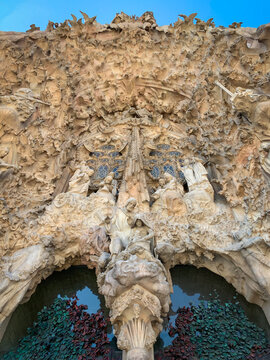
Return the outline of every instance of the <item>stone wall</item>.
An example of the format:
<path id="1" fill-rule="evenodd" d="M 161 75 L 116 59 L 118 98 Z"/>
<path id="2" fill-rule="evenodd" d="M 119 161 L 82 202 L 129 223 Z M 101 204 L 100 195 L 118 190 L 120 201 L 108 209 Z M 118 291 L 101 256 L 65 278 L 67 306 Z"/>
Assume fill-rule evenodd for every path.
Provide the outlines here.
<path id="1" fill-rule="evenodd" d="M 74 18 L 61 24 L 49 23 L 45 32 L 33 26 L 26 33 L 0 32 L 1 75 L 0 90 L 0 206 L 1 212 L 0 227 L 1 277 L 0 288 L 0 319 L 2 333 L 9 317 L 20 302 L 27 301 L 40 281 L 54 272 L 79 263 L 97 270 L 99 288 L 112 312 L 112 321 L 117 332 L 119 345 L 128 359 L 137 358 L 135 349 L 139 348 L 145 358 L 152 358 L 152 345 L 161 328 L 162 318 L 168 311 L 171 282 L 169 269 L 177 264 L 192 264 L 198 267 L 205 267 L 222 276 L 250 301 L 261 306 L 270 320 L 269 186 L 270 174 L 270 62 L 269 58 L 270 36 L 269 24 L 257 28 L 241 28 L 237 22 L 227 28 L 215 26 L 212 20 L 205 22 L 195 18 L 196 14 L 180 17 L 174 25 L 158 27 L 152 13 L 148 12 L 137 18 L 118 13 L 110 25 L 102 25 L 82 12 L 84 20 Z M 126 334 L 130 332 L 140 334 L 135 345 Z M 158 304 L 153 310 L 150 303 Z"/>

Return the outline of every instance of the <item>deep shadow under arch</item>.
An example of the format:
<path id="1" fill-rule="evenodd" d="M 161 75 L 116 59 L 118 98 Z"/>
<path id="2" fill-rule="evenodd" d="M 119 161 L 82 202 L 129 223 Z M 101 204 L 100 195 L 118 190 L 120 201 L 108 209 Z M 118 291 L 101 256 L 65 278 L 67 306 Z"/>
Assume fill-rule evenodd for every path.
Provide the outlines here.
<path id="1" fill-rule="evenodd" d="M 49 306 L 59 294 L 62 297 L 72 297 L 78 291 L 83 290 L 86 286 L 90 289 L 94 296 L 91 296 L 91 300 L 92 304 L 88 304 L 90 312 L 96 312 L 100 307 L 106 314 L 104 315 L 108 316 L 108 311 L 105 306 L 104 298 L 98 292 L 95 271 L 89 269 L 85 266 L 72 266 L 69 269 L 54 273 L 40 283 L 31 297 L 30 300 L 23 304 L 20 304 L 13 313 L 10 320 L 0 345 L 0 353 L 9 350 L 17 344 L 19 339 L 25 336 L 27 328 L 32 326 L 33 322 L 37 320 L 37 313 L 45 306 Z M 91 309 L 91 305 L 94 307 Z"/>
<path id="2" fill-rule="evenodd" d="M 221 302 L 234 301 L 234 296 L 237 295 L 236 301 L 238 301 L 245 312 L 250 321 L 265 329 L 270 339 L 270 327 L 263 311 L 258 305 L 248 302 L 241 294 L 237 293 L 236 289 L 222 277 L 205 268 L 197 268 L 191 265 L 178 265 L 171 269 L 171 273 L 174 289 L 178 286 L 182 289 L 182 291 L 190 297 L 199 294 L 198 299 L 201 300 L 210 300 L 213 296 L 215 289 Z M 173 303 L 175 298 L 173 293 L 171 297 Z"/>
<path id="3" fill-rule="evenodd" d="M 78 291 L 82 290 L 86 287 L 90 288 L 96 299 L 96 306 L 100 307 L 105 311 L 107 317 L 109 311 L 106 309 L 103 296 L 99 295 L 96 280 L 95 270 L 90 270 L 85 266 L 73 266 L 66 270 L 59 272 L 55 272 L 50 276 L 39 284 L 35 292 L 25 304 L 19 305 L 13 314 L 0 346 L 0 352 L 9 350 L 16 345 L 18 340 L 26 334 L 26 329 L 36 320 L 37 314 L 43 307 L 51 304 L 58 295 L 63 296 L 72 297 Z M 233 301 L 236 291 L 233 286 L 226 282 L 224 278 L 204 268 L 197 269 L 196 267 L 189 265 L 176 265 L 171 271 L 172 279 L 174 287 L 174 292 L 172 295 L 172 307 L 171 314 L 175 313 L 178 306 L 188 306 L 190 301 L 207 300 L 211 298 L 215 288 L 222 302 Z M 265 330 L 270 338 L 270 332 L 268 323 L 262 310 L 259 306 L 247 302 L 244 297 L 238 294 L 237 299 L 245 311 L 249 319 Z M 164 331 L 154 348 L 159 348 L 163 346 Z M 177 288 L 182 290 L 178 292 Z"/>

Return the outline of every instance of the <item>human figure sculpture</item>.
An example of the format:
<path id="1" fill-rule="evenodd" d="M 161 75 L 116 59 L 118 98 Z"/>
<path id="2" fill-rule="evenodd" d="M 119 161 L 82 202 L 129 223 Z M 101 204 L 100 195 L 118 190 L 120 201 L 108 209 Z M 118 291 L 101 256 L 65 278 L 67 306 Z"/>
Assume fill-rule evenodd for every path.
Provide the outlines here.
<path id="1" fill-rule="evenodd" d="M 164 181 L 160 181 L 160 186 L 163 186 L 163 188 L 161 187 L 151 196 L 156 200 L 152 206 L 152 212 L 158 212 L 162 211 L 163 214 L 171 216 L 172 215 L 180 216 L 186 212 L 186 208 L 183 199 L 184 190 L 182 185 L 176 180 L 174 176 L 166 172 L 164 175 Z"/>
<path id="2" fill-rule="evenodd" d="M 207 175 L 207 171 L 199 159 L 195 158 L 191 158 L 193 159 L 186 159 L 184 162 L 184 166 L 182 170 L 184 174 L 189 190 L 193 189 L 195 184 L 199 184 L 203 182 L 208 182 Z"/>
<path id="3" fill-rule="evenodd" d="M 110 173 L 100 184 L 99 186 L 99 190 L 97 192 L 95 196 L 103 199 L 103 201 L 111 203 L 113 205 L 115 205 L 115 198 L 117 191 L 117 182 L 118 181 L 114 180 L 114 173 Z"/>
<path id="4" fill-rule="evenodd" d="M 86 253 L 87 253 L 91 255 L 99 255 L 104 252 L 108 252 L 109 248 L 108 238 L 106 233 L 106 229 L 104 227 L 100 226 L 94 226 L 90 228 L 89 228 L 88 232 L 82 239 L 80 245 L 80 252 L 82 256 Z"/>
<path id="5" fill-rule="evenodd" d="M 193 158 L 193 169 L 195 176 L 197 184 L 205 181 L 207 182 L 208 181 L 207 174 L 208 174 L 206 169 L 198 158 Z"/>
<path id="6" fill-rule="evenodd" d="M 50 237 L 44 237 L 41 243 L 24 248 L 17 251 L 10 256 L 2 257 L 2 268 L 6 277 L 13 281 L 21 281 L 25 280 L 40 267 L 43 263 L 47 263 L 50 259 L 50 255 L 53 250 L 53 239 Z"/>
<path id="7" fill-rule="evenodd" d="M 69 182 L 68 192 L 73 193 L 79 194 L 85 196 L 87 196 L 90 182 L 90 177 L 94 174 L 94 170 L 88 167 L 85 162 L 82 162 L 77 168 L 75 172 L 71 178 Z"/>
<path id="8" fill-rule="evenodd" d="M 182 170 L 184 174 L 185 179 L 189 188 L 189 189 L 197 182 L 194 171 L 193 167 L 193 163 L 191 160 L 187 159 L 185 159 L 183 168 L 182 169 Z"/>
<path id="9" fill-rule="evenodd" d="M 198 158 L 194 158 L 190 159 L 186 159 L 184 163 L 183 172 L 188 186 L 189 192 L 185 193 L 184 199 L 185 203 L 186 203 L 190 213 L 195 214 L 208 214 L 213 213 L 214 209 L 214 191 L 207 177 L 207 171 L 201 162 Z"/>
<path id="10" fill-rule="evenodd" d="M 140 215 L 136 215 L 133 223 L 131 235 L 127 249 L 130 251 L 134 250 L 137 248 L 141 248 L 147 251 L 148 252 L 153 252 L 153 247 L 154 233 L 152 229 L 145 223 Z"/>
<path id="11" fill-rule="evenodd" d="M 155 192 L 151 195 L 152 200 L 154 200 L 152 207 L 152 211 L 156 210 L 154 209 L 160 209 L 162 212 L 165 208 L 166 210 L 166 203 L 164 198 L 163 195 L 165 191 L 165 187 L 166 183 L 164 178 L 163 177 L 159 179 L 159 186 Z"/>
<path id="12" fill-rule="evenodd" d="M 136 199 L 130 197 L 126 203 L 124 208 L 117 208 L 114 216 L 112 220 L 111 236 L 111 240 L 110 249 L 112 260 L 114 260 L 117 254 L 127 247 L 132 230 L 131 225 L 132 225 L 133 217 L 134 210 L 137 204 Z"/>
<path id="13" fill-rule="evenodd" d="M 175 203 L 179 198 L 183 196 L 184 192 L 183 186 L 177 181 L 175 177 L 170 174 L 166 172 L 164 175 L 166 186 L 165 184 L 166 192 L 166 198 L 167 206 L 169 209 L 174 207 Z"/>

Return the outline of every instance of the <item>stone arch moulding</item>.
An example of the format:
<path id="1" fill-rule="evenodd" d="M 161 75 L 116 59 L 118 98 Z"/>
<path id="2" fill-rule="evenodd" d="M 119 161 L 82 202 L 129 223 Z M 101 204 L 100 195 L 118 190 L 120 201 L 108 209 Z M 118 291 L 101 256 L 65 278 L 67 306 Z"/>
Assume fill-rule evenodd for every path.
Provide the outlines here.
<path id="1" fill-rule="evenodd" d="M 32 25 L 26 33 L 0 33 L 3 76 L 0 86 L 0 200 L 1 218 L 0 308 L 3 333 L 7 318 L 19 302 L 26 300 L 39 282 L 53 271 L 63 269 L 73 264 L 83 264 L 96 269 L 99 292 L 104 295 L 124 358 L 128 360 L 141 356 L 146 359 L 153 359 L 153 345 L 162 327 L 162 320 L 169 310 L 171 288 L 170 268 L 177 264 L 189 264 L 207 268 L 223 277 L 250 301 L 260 305 L 270 320 L 270 259 L 269 248 L 270 100 L 268 51 L 269 47 L 269 24 L 256 29 L 241 28 L 240 23 L 233 23 L 229 28 L 215 27 L 212 20 L 194 22 L 195 14 L 178 19 L 173 26 L 158 26 L 150 11 L 137 18 L 121 13 L 108 25 L 101 25 L 83 13 L 84 21 L 74 18 L 61 24 L 49 23 L 45 32 Z"/>
<path id="2" fill-rule="evenodd" d="M 202 254 L 198 256 L 194 253 L 189 252 L 176 255 L 171 257 L 170 264 L 173 264 L 171 268 L 177 265 L 192 265 L 198 268 L 205 268 L 220 276 L 234 287 L 238 293 L 243 295 L 248 302 L 259 305 L 263 310 L 269 323 L 269 300 L 266 295 L 266 290 L 261 282 L 256 279 L 254 272 L 256 273 L 256 268 L 254 271 L 244 260 L 242 268 L 236 261 L 239 256 L 243 257 L 246 255 L 234 254 L 220 254 L 214 251 L 206 254 L 206 257 Z M 255 263 L 257 261 L 253 259 Z"/>
<path id="3" fill-rule="evenodd" d="M 80 247 L 74 246 L 65 247 L 65 251 L 60 252 L 51 242 L 52 237 L 46 236 L 41 239 L 39 244 L 33 245 L 17 251 L 11 256 L 6 256 L 2 258 L 2 273 L 5 277 L 4 281 L 1 281 L 0 320 L 0 338 L 2 338 L 11 316 L 19 304 L 27 302 L 35 291 L 37 286 L 41 281 L 46 279 L 56 271 L 60 271 L 65 270 L 74 265 L 87 265 L 88 269 L 93 269 L 99 254 L 92 248 L 92 251 L 85 251 L 82 255 Z M 58 241 L 54 239 L 54 244 Z"/>

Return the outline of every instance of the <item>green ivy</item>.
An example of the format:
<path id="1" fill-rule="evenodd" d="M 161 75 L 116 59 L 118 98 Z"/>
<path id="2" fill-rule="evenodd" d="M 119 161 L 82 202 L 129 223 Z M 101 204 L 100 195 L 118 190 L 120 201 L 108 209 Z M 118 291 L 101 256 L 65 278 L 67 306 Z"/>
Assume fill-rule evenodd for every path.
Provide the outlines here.
<path id="1" fill-rule="evenodd" d="M 75 296 L 72 300 L 56 298 L 51 306 L 43 308 L 38 314 L 37 322 L 35 322 L 31 328 L 27 329 L 27 336 L 20 341 L 15 351 L 11 351 L 2 357 L 3 360 L 85 360 L 101 359 L 107 360 L 109 350 L 108 346 L 109 340 L 107 336 L 107 321 L 103 316 L 101 311 L 90 315 L 87 311 L 87 306 L 77 304 L 78 298 Z"/>
<path id="2" fill-rule="evenodd" d="M 49 360 L 63 360 L 67 359 L 72 360 L 77 360 L 77 350 L 73 343 L 73 335 L 69 318 L 69 314 L 67 311 L 67 301 L 59 298 L 57 298 L 51 306 L 47 307 L 45 306 L 38 314 L 37 322 L 34 323 L 32 327 L 27 330 L 27 336 L 20 341 L 16 350 L 8 353 L 3 356 L 4 360 Z"/>
<path id="3" fill-rule="evenodd" d="M 256 360 L 270 358 L 270 345 L 267 340 L 263 330 L 259 328 L 248 320 L 238 301 L 234 303 L 230 302 L 222 304 L 216 293 L 213 300 L 207 301 L 202 301 L 199 305 L 179 308 L 177 312 L 177 317 L 174 323 L 169 325 L 169 335 L 174 338 L 171 345 L 168 346 L 163 350 L 156 354 L 156 359 L 179 360 Z"/>
<path id="4" fill-rule="evenodd" d="M 238 302 L 222 304 L 216 295 L 215 299 L 202 302 L 198 305 L 179 309 L 175 325 L 170 327 L 170 336 L 175 337 L 171 345 L 165 348 L 161 359 L 233 360 L 244 360 L 258 358 L 259 354 L 269 354 L 269 345 L 263 331 L 249 321 Z M 108 359 L 108 352 L 107 321 L 100 312 L 90 315 L 85 311 L 87 307 L 83 305 L 77 305 L 77 298 L 71 300 L 57 298 L 51 306 L 43 308 L 38 314 L 37 321 L 27 331 L 27 336 L 22 339 L 15 351 L 11 351 L 3 356 L 2 360 L 49 360 Z"/>
<path id="5" fill-rule="evenodd" d="M 267 347 L 267 340 L 262 329 L 260 329 L 254 324 L 249 321 L 239 303 L 228 303 L 222 304 L 218 298 L 206 302 L 202 302 L 197 306 L 191 306 L 191 310 L 193 314 L 193 321 L 190 326 L 191 336 L 191 341 L 196 347 L 196 353 L 199 360 L 242 360 L 247 358 L 254 346 L 259 346 L 263 348 Z"/>

